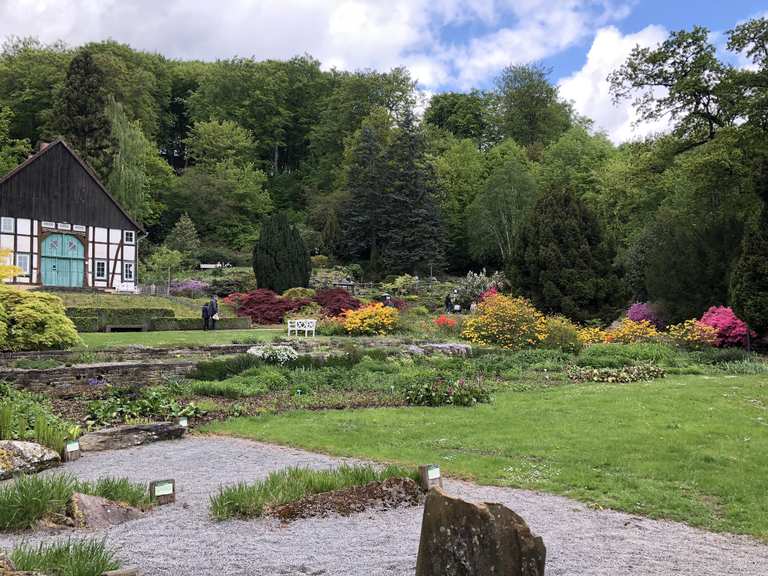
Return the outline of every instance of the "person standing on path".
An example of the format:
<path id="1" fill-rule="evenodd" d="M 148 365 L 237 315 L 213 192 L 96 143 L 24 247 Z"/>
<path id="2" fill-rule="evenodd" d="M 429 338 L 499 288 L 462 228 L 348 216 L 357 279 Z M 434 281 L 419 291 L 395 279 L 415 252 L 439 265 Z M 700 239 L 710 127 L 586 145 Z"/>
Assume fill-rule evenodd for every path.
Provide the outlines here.
<path id="1" fill-rule="evenodd" d="M 208 303 L 207 303 L 202 306 L 202 309 L 203 330 L 206 331 L 210 328 L 209 327 L 210 315 Z"/>
<path id="2" fill-rule="evenodd" d="M 210 325 L 212 330 L 216 330 L 216 321 L 219 320 L 219 311 L 217 299 L 217 295 L 213 295 L 208 305 L 208 309 L 210 317 Z"/>

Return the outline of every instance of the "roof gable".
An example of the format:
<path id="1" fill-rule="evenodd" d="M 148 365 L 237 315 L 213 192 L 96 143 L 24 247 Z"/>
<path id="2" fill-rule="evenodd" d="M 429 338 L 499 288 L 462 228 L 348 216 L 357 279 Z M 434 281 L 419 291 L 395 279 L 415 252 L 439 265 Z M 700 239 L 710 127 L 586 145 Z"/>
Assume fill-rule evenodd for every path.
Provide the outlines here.
<path id="1" fill-rule="evenodd" d="M 29 158 L 0 179 L 0 214 L 20 217 L 26 217 L 88 225 L 123 228 L 128 227 L 144 233 L 142 227 L 111 195 L 90 166 L 62 139 L 58 139 Z"/>

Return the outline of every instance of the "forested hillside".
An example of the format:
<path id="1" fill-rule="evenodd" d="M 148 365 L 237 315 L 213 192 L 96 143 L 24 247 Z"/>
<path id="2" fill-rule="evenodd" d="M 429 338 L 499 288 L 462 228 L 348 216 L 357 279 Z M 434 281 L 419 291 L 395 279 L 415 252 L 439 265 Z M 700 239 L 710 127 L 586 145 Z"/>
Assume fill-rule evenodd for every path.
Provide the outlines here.
<path id="1" fill-rule="evenodd" d="M 546 70 L 535 65 L 507 67 L 490 90 L 436 94 L 422 111 L 416 86 L 405 69 L 351 72 L 325 69 L 309 55 L 278 62 L 238 57 L 216 62 L 176 61 L 110 41 L 72 47 L 29 39 L 7 39 L 0 55 L 0 172 L 4 173 L 26 157 L 39 142 L 63 136 L 95 167 L 110 190 L 148 230 L 143 256 L 164 243 L 181 248 L 190 260 L 248 262 L 264 216 L 280 212 L 296 225 L 311 255 L 326 255 L 335 263 L 359 263 L 369 279 L 404 273 L 461 273 L 482 268 L 505 271 L 515 290 L 531 298 L 541 309 L 582 319 L 606 318 L 632 300 L 662 303 L 671 321 L 699 316 L 709 305 L 732 304 L 756 327 L 768 326 L 768 228 L 763 208 L 768 196 L 768 21 L 761 19 L 743 23 L 727 34 L 728 61 L 721 60 L 705 29 L 676 32 L 656 49 L 636 49 L 627 62 L 610 77 L 616 99 L 632 98 L 645 121 L 668 117 L 671 132 L 644 141 L 614 145 L 560 97 Z"/>

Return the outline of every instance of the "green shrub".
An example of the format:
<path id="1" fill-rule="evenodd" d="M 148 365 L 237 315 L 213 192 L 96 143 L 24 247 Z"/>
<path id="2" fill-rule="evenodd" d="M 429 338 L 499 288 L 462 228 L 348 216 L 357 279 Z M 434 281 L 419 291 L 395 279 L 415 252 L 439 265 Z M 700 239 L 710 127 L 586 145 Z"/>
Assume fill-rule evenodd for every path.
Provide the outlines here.
<path id="1" fill-rule="evenodd" d="M 752 359 L 755 356 L 742 348 L 732 347 L 727 348 L 710 348 L 698 351 L 691 352 L 689 356 L 695 363 L 711 365 L 726 363 L 745 361 Z"/>
<path id="2" fill-rule="evenodd" d="M 52 576 L 99 576 L 105 572 L 120 568 L 120 564 L 116 559 L 113 552 L 107 549 L 103 541 L 92 540 L 81 540 L 53 543 L 41 543 L 36 546 L 29 544 L 20 544 L 11 553 L 10 558 L 18 570 L 27 571 L 33 571 Z"/>
<path id="3" fill-rule="evenodd" d="M 242 373 L 241 378 L 246 379 L 253 382 L 269 391 L 273 391 L 286 389 L 289 385 L 289 381 L 285 374 L 280 369 L 273 367 L 266 366 L 248 370 Z"/>
<path id="4" fill-rule="evenodd" d="M 541 346 L 546 349 L 554 349 L 572 353 L 577 353 L 582 349 L 582 344 L 578 337 L 579 327 L 564 316 L 548 316 L 546 319 L 546 337 L 541 341 Z"/>
<path id="5" fill-rule="evenodd" d="M 456 380 L 443 378 L 432 379 L 431 381 L 415 381 L 406 386 L 404 391 L 406 402 L 411 405 L 434 406 L 448 405 L 463 406 L 470 406 L 480 403 L 488 403 L 492 399 L 482 377 L 478 377 L 471 379 L 465 379 L 461 378 Z"/>
<path id="6" fill-rule="evenodd" d="M 195 380 L 213 381 L 214 380 L 224 380 L 241 373 L 251 368 L 262 366 L 264 363 L 261 359 L 249 354 L 241 354 L 231 357 L 211 360 L 199 362 L 189 377 Z"/>
<path id="7" fill-rule="evenodd" d="M 665 366 L 681 366 L 688 363 L 687 356 L 671 346 L 660 343 L 638 343 L 634 344 L 594 344 L 584 349 L 578 357 L 576 363 L 581 366 L 586 366 L 600 368 L 618 368 L 644 362 Z"/>
<path id="8" fill-rule="evenodd" d="M 260 517 L 268 513 L 270 508 L 298 500 L 316 494 L 358 486 L 395 477 L 405 477 L 418 481 L 418 474 L 414 471 L 391 466 L 380 471 L 368 465 L 344 465 L 328 470 L 314 470 L 306 468 L 291 467 L 270 473 L 266 479 L 251 484 L 241 483 L 220 488 L 218 493 L 210 498 L 210 513 L 216 520 L 224 520 L 230 518 L 253 518 Z"/>
<path id="9" fill-rule="evenodd" d="M 76 428 L 54 415 L 50 404 L 50 400 L 43 396 L 13 389 L 9 385 L 0 383 L 0 440 L 23 440 L 36 442 L 61 453 L 67 440 L 76 432 Z"/>
<path id="10" fill-rule="evenodd" d="M 134 397 L 121 395 L 122 390 L 115 390 L 113 396 L 105 399 L 94 400 L 88 404 L 88 412 L 86 420 L 90 428 L 145 418 L 157 418 L 165 420 L 181 417 L 197 417 L 202 415 L 202 410 L 193 403 L 182 405 L 173 396 L 178 391 L 165 387 L 153 387 L 144 389 L 138 397 Z"/>
<path id="11" fill-rule="evenodd" d="M 294 287 L 287 290 L 282 293 L 282 298 L 295 299 L 310 299 L 314 297 L 316 292 L 313 288 L 298 287 Z"/>
<path id="12" fill-rule="evenodd" d="M 192 382 L 190 389 L 193 394 L 205 396 L 222 397 L 232 399 L 236 399 L 257 396 L 265 394 L 269 389 L 262 383 L 250 378 L 242 376 L 238 376 L 227 380 L 219 381 L 200 381 Z"/>
<path id="13" fill-rule="evenodd" d="M 98 318 L 95 316 L 69 316 L 70 319 L 79 333 L 98 332 L 99 328 Z"/>
<path id="14" fill-rule="evenodd" d="M 4 348 L 16 351 L 25 350 L 62 349 L 81 344 L 76 328 L 70 319 L 66 317 L 64 306 L 60 298 L 48 293 L 24 291 L 6 287 L 0 287 L 0 299 L 3 303 L 7 330 Z"/>
<path id="15" fill-rule="evenodd" d="M 8 317 L 5 306 L 1 301 L 0 303 L 0 350 L 4 349 L 6 345 L 8 337 Z"/>
<path id="16" fill-rule="evenodd" d="M 622 368 L 598 368 L 572 367 L 568 369 L 567 374 L 571 380 L 582 382 L 589 381 L 595 382 L 618 383 L 625 383 L 656 379 L 665 377 L 665 370 L 659 367 L 649 364 L 639 364 L 639 365 L 620 367 Z"/>

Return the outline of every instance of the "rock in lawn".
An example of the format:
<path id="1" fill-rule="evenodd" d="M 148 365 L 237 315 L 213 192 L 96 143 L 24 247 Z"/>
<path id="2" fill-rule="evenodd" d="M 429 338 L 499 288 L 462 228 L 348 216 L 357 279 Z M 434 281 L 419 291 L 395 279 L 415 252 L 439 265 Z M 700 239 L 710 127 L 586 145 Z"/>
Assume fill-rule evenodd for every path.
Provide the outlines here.
<path id="1" fill-rule="evenodd" d="M 26 474 L 39 472 L 46 469 L 57 466 L 61 463 L 60 455 L 53 450 L 38 444 L 30 442 L 5 440 L 0 442 L 0 480 L 12 478 L 15 474 L 22 473 Z"/>
<path id="2" fill-rule="evenodd" d="M 96 496 L 74 493 L 68 505 L 68 515 L 74 520 L 76 527 L 98 530 L 110 527 L 143 517 L 144 513 L 140 510 L 127 505 Z"/>
<path id="3" fill-rule="evenodd" d="M 177 439 L 181 438 L 187 429 L 179 424 L 168 422 L 132 425 L 121 425 L 92 432 L 86 434 L 79 438 L 81 451 L 98 451 L 128 448 L 158 441 Z"/>
<path id="4" fill-rule="evenodd" d="M 505 506 L 494 503 L 472 503 L 448 496 L 439 488 L 433 488 L 428 495 L 425 506 L 417 564 L 416 576 L 543 576 L 546 552 L 542 539 L 533 535 L 524 520 Z"/>

